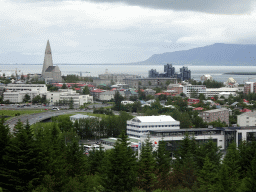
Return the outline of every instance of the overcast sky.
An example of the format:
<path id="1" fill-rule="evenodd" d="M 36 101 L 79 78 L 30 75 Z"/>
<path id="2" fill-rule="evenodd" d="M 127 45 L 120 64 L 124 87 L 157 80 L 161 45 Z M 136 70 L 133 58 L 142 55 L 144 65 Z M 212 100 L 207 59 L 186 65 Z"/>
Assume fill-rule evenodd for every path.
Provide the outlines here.
<path id="1" fill-rule="evenodd" d="M 43 0 L 0 0 L 0 63 L 43 63 L 44 52 L 48 38 L 52 49 L 54 64 L 61 63 L 125 63 L 141 61 L 148 59 L 151 55 L 162 53 L 188 49 L 218 43 L 247 44 L 256 44 L 256 3 L 252 0 L 143 0 L 72 0 L 68 1 L 52 0 L 47 1 Z"/>

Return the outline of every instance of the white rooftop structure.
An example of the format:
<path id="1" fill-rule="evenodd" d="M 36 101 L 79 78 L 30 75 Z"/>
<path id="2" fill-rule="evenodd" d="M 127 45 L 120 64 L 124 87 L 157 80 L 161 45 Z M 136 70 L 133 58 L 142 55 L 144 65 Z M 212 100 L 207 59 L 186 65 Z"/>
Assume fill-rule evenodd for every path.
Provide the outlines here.
<path id="1" fill-rule="evenodd" d="M 135 117 L 127 122 L 127 135 L 130 137 L 135 137 L 139 138 L 150 131 L 161 130 L 179 129 L 180 127 L 180 122 L 175 120 L 170 116 L 162 115 L 160 116 L 139 116 Z"/>
<path id="2" fill-rule="evenodd" d="M 146 123 L 155 122 L 172 122 L 177 121 L 170 116 L 162 115 L 159 116 L 138 116 L 134 118 L 134 122 L 135 121 L 143 123 L 148 122 Z"/>
<path id="3" fill-rule="evenodd" d="M 77 120 L 79 121 L 81 119 L 96 118 L 93 116 L 84 115 L 80 114 L 75 114 L 77 115 L 70 116 L 70 120 L 74 122 Z"/>

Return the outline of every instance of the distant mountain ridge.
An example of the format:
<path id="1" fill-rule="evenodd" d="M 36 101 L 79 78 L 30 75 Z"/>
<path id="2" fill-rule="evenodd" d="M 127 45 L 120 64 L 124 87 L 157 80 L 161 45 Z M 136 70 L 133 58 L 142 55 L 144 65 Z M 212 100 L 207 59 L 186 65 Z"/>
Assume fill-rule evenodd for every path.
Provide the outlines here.
<path id="1" fill-rule="evenodd" d="M 186 65 L 190 64 L 195 65 L 256 65 L 256 45 L 252 44 L 247 45 L 243 44 L 227 44 L 217 43 L 209 46 L 195 48 L 188 50 L 172 52 L 168 52 L 161 54 L 157 54 L 153 55 L 148 59 L 139 63 L 144 64 L 163 64 L 170 63 L 179 65 Z"/>

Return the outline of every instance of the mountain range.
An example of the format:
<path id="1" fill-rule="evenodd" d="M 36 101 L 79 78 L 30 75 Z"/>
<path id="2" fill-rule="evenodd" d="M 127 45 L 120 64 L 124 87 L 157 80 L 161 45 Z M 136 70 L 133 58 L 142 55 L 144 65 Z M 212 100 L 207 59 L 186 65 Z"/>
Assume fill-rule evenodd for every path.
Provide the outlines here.
<path id="1" fill-rule="evenodd" d="M 161 54 L 154 54 L 148 59 L 138 63 L 143 64 L 163 64 L 170 63 L 180 65 L 256 65 L 256 45 L 252 44 L 227 44 L 217 43 L 212 45 L 201 47 L 195 48 L 188 50 L 172 52 L 168 52 Z"/>

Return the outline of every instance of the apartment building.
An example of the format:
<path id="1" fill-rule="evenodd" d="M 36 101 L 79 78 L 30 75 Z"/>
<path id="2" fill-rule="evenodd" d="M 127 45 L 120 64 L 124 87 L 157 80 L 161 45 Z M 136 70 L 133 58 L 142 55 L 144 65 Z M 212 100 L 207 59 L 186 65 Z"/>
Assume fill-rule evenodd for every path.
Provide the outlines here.
<path id="1" fill-rule="evenodd" d="M 245 82 L 244 87 L 244 94 L 255 93 L 256 91 L 256 82 Z"/>
<path id="2" fill-rule="evenodd" d="M 207 122 L 208 123 L 215 121 L 221 120 L 219 121 L 223 122 L 224 121 L 228 126 L 229 122 L 229 110 L 225 108 L 221 108 L 219 109 L 215 109 L 201 112 L 200 115 L 203 119 L 203 121 Z"/>
<path id="3" fill-rule="evenodd" d="M 198 93 L 199 94 L 204 94 L 205 96 L 206 92 L 206 86 L 204 85 L 185 85 L 183 88 L 183 93 L 187 95 L 186 96 L 190 98 L 191 93 L 194 91 Z"/>
<path id="4" fill-rule="evenodd" d="M 71 89 L 59 89 L 58 91 L 54 92 L 48 92 L 46 96 L 46 97 L 49 101 L 49 105 L 55 105 L 55 103 L 61 101 L 66 100 L 70 100 L 72 98 L 74 102 L 74 105 L 76 105 L 80 106 L 84 104 L 85 103 L 93 103 L 93 96 L 85 95 L 81 95 L 75 91 Z"/>
<path id="5" fill-rule="evenodd" d="M 256 126 L 256 111 L 252 111 L 254 112 L 248 112 L 242 113 L 242 114 L 237 116 L 237 124 L 240 126 Z"/>

